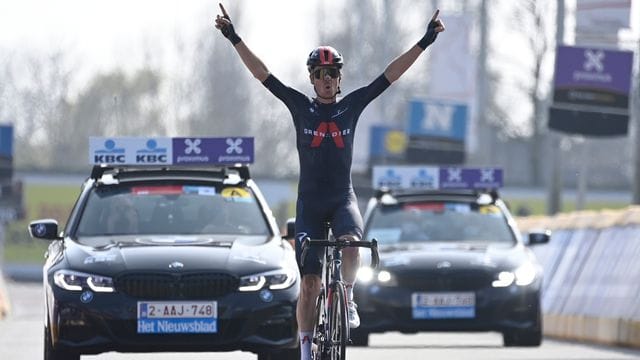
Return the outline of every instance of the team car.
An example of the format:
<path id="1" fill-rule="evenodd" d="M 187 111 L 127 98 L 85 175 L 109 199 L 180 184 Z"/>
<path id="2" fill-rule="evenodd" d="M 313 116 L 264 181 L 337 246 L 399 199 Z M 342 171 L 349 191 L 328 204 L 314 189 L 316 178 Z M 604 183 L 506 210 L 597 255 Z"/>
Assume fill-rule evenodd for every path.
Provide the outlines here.
<path id="1" fill-rule="evenodd" d="M 62 232 L 53 218 L 30 222 L 29 231 L 33 237 L 51 241 L 43 270 L 43 280 L 45 299 L 44 358 L 48 360 L 79 359 L 82 354 L 96 354 L 109 351 L 126 352 L 197 352 L 242 350 L 257 353 L 259 359 L 298 359 L 299 355 L 295 311 L 300 282 L 293 248 L 281 237 L 273 215 L 246 165 L 208 165 L 215 155 L 207 153 L 207 139 L 183 139 L 205 164 L 187 166 L 171 162 L 186 154 L 178 147 L 162 147 L 154 140 L 136 147 L 142 139 L 124 139 L 125 146 L 117 145 L 121 139 L 99 139 L 98 150 L 93 149 L 92 158 L 117 162 L 93 166 L 91 174 L 84 184 Z M 155 163 L 143 165 L 127 163 L 131 151 L 149 155 L 151 149 Z M 239 146 L 235 140 L 228 145 Z"/>
<path id="2" fill-rule="evenodd" d="M 530 233 L 525 243 L 504 201 L 500 198 L 496 189 L 502 182 L 502 169 L 415 167 L 394 168 L 389 166 L 374 175 L 374 186 L 382 186 L 370 200 L 365 211 L 364 238 L 378 240 L 380 264 L 376 270 L 364 266 L 358 273 L 358 285 L 354 289 L 355 300 L 359 307 L 361 327 L 352 330 L 351 339 L 355 345 L 367 346 L 369 334 L 390 331 L 409 333 L 425 331 L 493 331 L 502 333 L 504 346 L 540 346 L 542 339 L 541 293 L 542 269 L 528 246 L 546 243 L 550 240 L 550 232 Z"/>

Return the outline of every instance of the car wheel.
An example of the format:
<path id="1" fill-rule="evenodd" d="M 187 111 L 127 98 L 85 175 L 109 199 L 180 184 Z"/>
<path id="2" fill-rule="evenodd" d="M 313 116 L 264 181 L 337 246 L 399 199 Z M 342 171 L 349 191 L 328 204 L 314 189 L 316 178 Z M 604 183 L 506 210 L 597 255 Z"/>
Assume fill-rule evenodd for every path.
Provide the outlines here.
<path id="1" fill-rule="evenodd" d="M 53 347 L 50 331 L 44 326 L 44 360 L 80 360 L 80 355 L 62 351 Z"/>
<path id="2" fill-rule="evenodd" d="M 368 332 L 356 329 L 351 329 L 350 336 L 351 340 L 351 344 L 354 346 L 360 347 L 364 347 L 368 346 L 369 338 L 369 334 Z"/>
<path id="3" fill-rule="evenodd" d="M 503 340 L 504 346 L 509 347 L 519 346 L 526 347 L 536 347 L 541 345 L 542 341 L 542 334 L 541 329 L 537 328 L 538 329 L 514 330 L 509 331 L 503 333 Z"/>

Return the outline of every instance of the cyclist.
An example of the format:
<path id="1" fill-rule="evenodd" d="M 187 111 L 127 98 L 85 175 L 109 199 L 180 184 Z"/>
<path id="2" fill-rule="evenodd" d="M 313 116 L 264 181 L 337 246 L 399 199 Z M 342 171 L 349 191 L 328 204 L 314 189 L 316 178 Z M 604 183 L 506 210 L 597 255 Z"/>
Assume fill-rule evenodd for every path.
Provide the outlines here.
<path id="1" fill-rule="evenodd" d="M 392 61 L 381 75 L 367 86 L 357 89 L 339 100 L 343 56 L 331 46 L 321 46 L 312 50 L 307 61 L 310 81 L 315 91 L 315 97 L 311 98 L 279 81 L 247 46 L 237 34 L 229 16 L 221 3 L 222 16 L 217 14 L 215 25 L 232 44 L 247 68 L 262 84 L 286 105 L 292 116 L 295 129 L 300 168 L 296 217 L 296 251 L 302 276 L 302 285 L 297 307 L 297 319 L 300 333 L 301 359 L 308 360 L 311 355 L 311 340 L 314 324 L 315 302 L 321 290 L 321 264 L 322 248 L 310 251 L 303 264 L 300 259 L 302 240 L 306 237 L 317 239 L 324 237 L 324 221 L 330 221 L 334 236 L 358 241 L 362 236 L 363 223 L 351 182 L 351 169 L 354 134 L 357 121 L 364 108 L 402 75 L 445 28 L 436 11 L 428 25 L 425 35 L 410 49 Z M 360 322 L 353 298 L 353 286 L 360 260 L 357 248 L 346 248 L 343 253 L 343 277 L 347 286 L 347 295 L 349 299 L 348 314 L 350 327 L 358 327 Z"/>

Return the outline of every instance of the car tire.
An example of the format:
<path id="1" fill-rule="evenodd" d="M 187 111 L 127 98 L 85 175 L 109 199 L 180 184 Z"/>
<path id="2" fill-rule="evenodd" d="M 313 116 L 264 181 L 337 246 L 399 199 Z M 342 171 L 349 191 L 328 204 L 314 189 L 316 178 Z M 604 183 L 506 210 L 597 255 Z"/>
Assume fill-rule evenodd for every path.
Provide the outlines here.
<path id="1" fill-rule="evenodd" d="M 542 332 L 540 328 L 535 329 L 517 330 L 508 331 L 503 333 L 503 342 L 505 347 L 513 347 L 517 346 L 526 347 L 536 347 L 541 345 L 542 341 Z"/>
<path id="2" fill-rule="evenodd" d="M 76 354 L 63 351 L 54 348 L 52 342 L 50 331 L 44 326 L 44 360 L 80 360 L 80 354 Z"/>
<path id="3" fill-rule="evenodd" d="M 350 335 L 351 341 L 351 345 L 357 347 L 364 347 L 368 346 L 369 342 L 369 334 L 368 332 L 356 329 L 351 329 Z"/>

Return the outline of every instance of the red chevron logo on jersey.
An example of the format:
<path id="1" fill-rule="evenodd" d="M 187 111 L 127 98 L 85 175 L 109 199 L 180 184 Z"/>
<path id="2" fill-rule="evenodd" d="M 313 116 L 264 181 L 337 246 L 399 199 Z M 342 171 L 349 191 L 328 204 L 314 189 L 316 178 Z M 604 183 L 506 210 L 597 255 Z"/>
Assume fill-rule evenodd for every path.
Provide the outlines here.
<path id="1" fill-rule="evenodd" d="M 314 133 L 314 138 L 311 144 L 311 147 L 319 147 L 322 142 L 327 135 L 331 137 L 338 148 L 344 148 L 344 142 L 342 138 L 342 131 L 340 130 L 335 122 L 321 122 Z"/>

